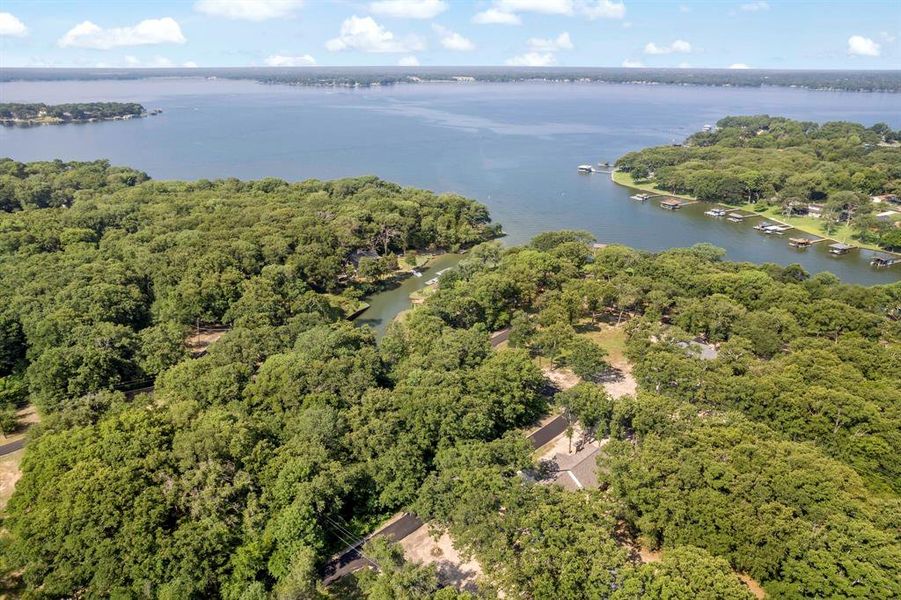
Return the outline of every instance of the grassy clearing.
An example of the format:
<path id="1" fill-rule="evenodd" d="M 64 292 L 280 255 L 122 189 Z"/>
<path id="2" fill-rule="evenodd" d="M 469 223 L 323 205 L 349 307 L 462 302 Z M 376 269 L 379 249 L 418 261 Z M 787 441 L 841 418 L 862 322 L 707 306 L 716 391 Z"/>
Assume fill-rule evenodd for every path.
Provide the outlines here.
<path id="1" fill-rule="evenodd" d="M 577 330 L 580 334 L 596 343 L 607 351 L 609 362 L 615 366 L 623 365 L 628 362 L 625 356 L 626 342 L 626 333 L 623 323 L 618 326 L 613 326 L 605 324 L 598 324 L 586 321 L 578 326 Z"/>
<path id="2" fill-rule="evenodd" d="M 614 171 L 612 175 L 612 180 L 617 184 L 654 194 L 662 194 L 687 200 L 696 201 L 697 199 L 687 195 L 674 194 L 664 189 L 658 187 L 652 183 L 646 181 L 636 182 L 630 172 Z"/>
<path id="3" fill-rule="evenodd" d="M 824 222 L 817 218 L 806 216 L 784 216 L 778 207 L 769 207 L 764 211 L 756 211 L 757 205 L 753 204 L 746 204 L 737 207 L 745 210 L 759 214 L 770 220 L 777 221 L 790 225 L 803 232 L 833 240 L 873 250 L 881 250 L 877 245 L 861 242 L 853 238 L 853 230 L 845 224 L 842 225 L 831 234 L 824 231 Z"/>

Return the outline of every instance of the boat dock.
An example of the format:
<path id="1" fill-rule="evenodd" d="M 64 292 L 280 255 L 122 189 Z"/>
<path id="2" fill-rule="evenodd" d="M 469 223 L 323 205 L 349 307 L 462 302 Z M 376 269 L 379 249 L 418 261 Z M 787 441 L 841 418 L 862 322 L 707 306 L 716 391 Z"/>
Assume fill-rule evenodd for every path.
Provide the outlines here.
<path id="1" fill-rule="evenodd" d="M 666 198 L 659 203 L 660 207 L 669 210 L 676 210 L 681 208 L 683 204 L 680 200 L 672 197 L 664 197 Z"/>
<path id="2" fill-rule="evenodd" d="M 762 222 L 754 226 L 755 230 L 761 231 L 767 234 L 773 234 L 782 235 L 786 231 L 794 228 L 791 225 L 764 222 Z"/>
<path id="3" fill-rule="evenodd" d="M 838 242 L 829 245 L 829 252 L 834 255 L 843 255 L 856 248 L 855 246 L 842 243 Z"/>
<path id="4" fill-rule="evenodd" d="M 890 267 L 897 264 L 901 264 L 901 257 L 888 255 L 876 255 L 870 260 L 870 265 L 877 268 L 883 268 Z"/>

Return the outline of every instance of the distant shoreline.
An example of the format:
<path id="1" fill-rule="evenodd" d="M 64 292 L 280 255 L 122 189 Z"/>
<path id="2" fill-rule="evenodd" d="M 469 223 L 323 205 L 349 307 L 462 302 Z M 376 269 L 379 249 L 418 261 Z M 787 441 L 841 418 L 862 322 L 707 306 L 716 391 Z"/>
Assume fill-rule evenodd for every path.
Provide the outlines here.
<path id="1" fill-rule="evenodd" d="M 4 68 L 0 74 L 0 82 L 25 81 L 122 80 L 149 79 L 163 77 L 184 77 L 214 79 L 249 80 L 267 84 L 283 84 L 310 87 L 353 88 L 387 86 L 406 83 L 515 83 L 534 82 L 557 83 L 592 83 L 754 88 L 769 87 L 799 88 L 815 91 L 883 92 L 894 93 L 901 92 L 901 70 L 834 71 L 699 69 L 618 68 L 430 67 L 299 67 L 291 68 L 261 67 L 234 68 L 91 69 L 56 69 Z"/>
<path id="2" fill-rule="evenodd" d="M 65 119 L 54 117 L 43 117 L 31 119 L 8 119 L 0 118 L 0 125 L 8 127 L 31 127 L 47 125 L 81 124 L 110 121 L 123 120 L 130 120 L 150 116 L 151 113 L 146 112 L 141 114 L 81 119 Z"/>
<path id="3" fill-rule="evenodd" d="M 44 103 L 0 103 L 0 125 L 8 127 L 27 127 L 76 123 L 91 123 L 105 121 L 128 120 L 160 114 L 161 109 L 147 110 L 140 103 L 104 102 L 89 102 L 87 103 L 70 103 L 51 105 Z"/>

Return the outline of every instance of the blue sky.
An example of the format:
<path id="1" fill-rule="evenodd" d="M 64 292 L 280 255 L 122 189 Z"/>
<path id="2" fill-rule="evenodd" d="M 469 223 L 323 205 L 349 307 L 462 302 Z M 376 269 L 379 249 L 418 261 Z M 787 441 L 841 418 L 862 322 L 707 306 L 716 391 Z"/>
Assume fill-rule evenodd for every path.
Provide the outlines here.
<path id="1" fill-rule="evenodd" d="M 132 67 L 173 66 L 236 66 L 465 65 L 706 67 L 900 69 L 901 2 L 830 2 L 762 0 L 658 2 L 603 0 L 280 0 L 114 1 L 4 0 L 0 5 L 0 67 L 25 66 Z"/>

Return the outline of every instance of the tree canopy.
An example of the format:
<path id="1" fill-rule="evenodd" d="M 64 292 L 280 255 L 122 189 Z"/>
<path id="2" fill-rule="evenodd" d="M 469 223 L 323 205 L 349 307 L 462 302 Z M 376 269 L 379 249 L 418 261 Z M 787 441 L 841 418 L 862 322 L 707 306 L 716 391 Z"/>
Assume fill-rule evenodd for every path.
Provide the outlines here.
<path id="1" fill-rule="evenodd" d="M 900 595 L 899 484 L 901 285 L 850 286 L 827 274 L 810 276 L 798 267 L 725 262 L 721 250 L 708 245 L 650 253 L 614 245 L 596 249 L 585 232 L 556 232 L 514 249 L 489 241 L 473 247 L 424 304 L 391 325 L 378 344 L 371 329 L 347 323 L 344 304 L 375 288 L 374 272 L 359 273 L 360 257 L 387 258 L 411 249 L 452 248 L 481 243 L 495 233 L 484 208 L 469 200 L 403 188 L 373 178 L 292 183 L 279 180 L 109 183 L 109 165 L 4 165 L 13 172 L 54 180 L 70 170 L 106 173 L 92 185 L 79 183 L 69 203 L 0 214 L 0 398 L 7 406 L 32 401 L 43 415 L 28 444 L 19 481 L 2 524 L 3 569 L 20 582 L 23 597 L 313 598 L 337 595 L 319 584 L 319 569 L 332 554 L 398 510 L 413 510 L 435 527 L 449 531 L 458 550 L 482 564 L 481 594 L 544 598 L 749 598 L 737 572 L 748 573 L 776 598 L 891 597 Z M 523 430 L 559 408 L 604 442 L 598 453 L 599 489 L 570 491 L 524 478 L 535 459 Z M 445 586 L 432 567 L 406 563 L 399 548 L 378 541 L 368 548 L 382 568 L 357 574 L 352 593 L 367 598 L 474 597 Z M 588 334 L 599 326 L 624 329 L 638 395 L 613 398 L 600 387 L 610 368 L 605 350 Z M 184 340 L 198 322 L 230 328 L 202 353 L 190 353 Z M 536 360 L 580 374 L 583 383 L 554 395 Z M 641 564 L 632 543 L 663 551 L 661 562 Z M 489 333 L 510 326 L 509 347 L 491 348 Z M 152 396 L 131 391 L 153 382 Z"/>

